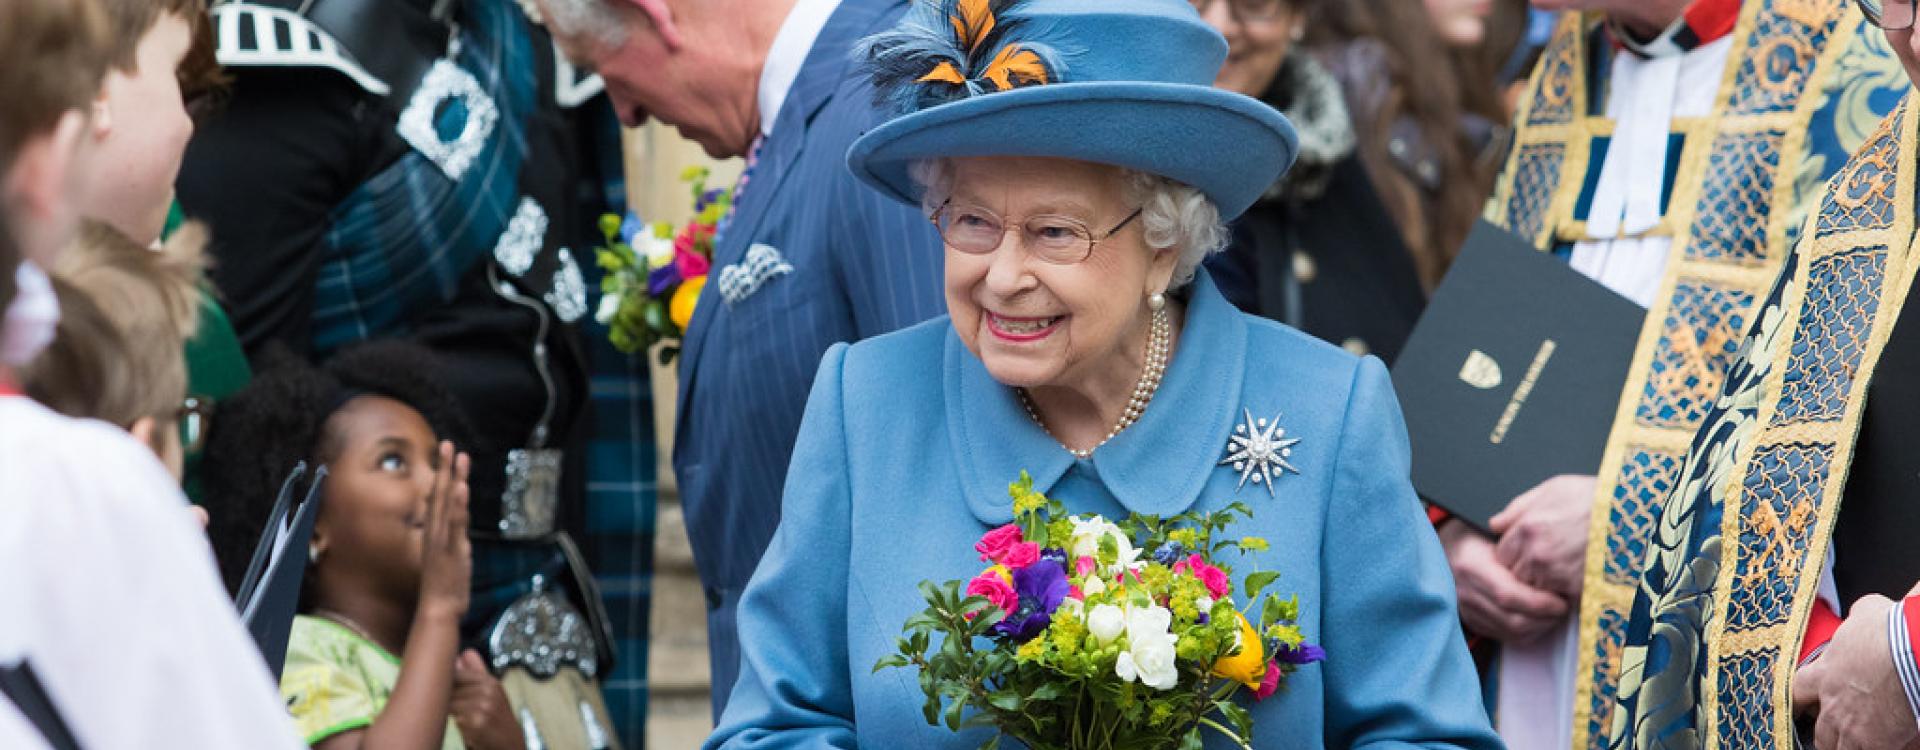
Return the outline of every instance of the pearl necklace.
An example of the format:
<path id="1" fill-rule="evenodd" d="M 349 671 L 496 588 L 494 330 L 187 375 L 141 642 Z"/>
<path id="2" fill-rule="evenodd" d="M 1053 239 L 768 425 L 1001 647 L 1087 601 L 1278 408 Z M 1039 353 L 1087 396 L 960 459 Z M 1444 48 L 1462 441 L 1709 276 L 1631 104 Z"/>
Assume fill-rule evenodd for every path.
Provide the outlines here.
<path id="1" fill-rule="evenodd" d="M 1161 383 L 1169 359 L 1171 331 L 1168 312 L 1163 307 L 1152 312 L 1146 365 L 1119 420 L 1100 442 L 1091 448 L 1076 449 L 1060 444 L 1078 459 L 1087 459 L 1098 449 L 1136 422 L 1156 393 Z M 1030 419 L 1050 437 L 1059 442 L 1041 418 L 1033 401 L 1025 388 L 1017 388 L 1016 392 Z"/>

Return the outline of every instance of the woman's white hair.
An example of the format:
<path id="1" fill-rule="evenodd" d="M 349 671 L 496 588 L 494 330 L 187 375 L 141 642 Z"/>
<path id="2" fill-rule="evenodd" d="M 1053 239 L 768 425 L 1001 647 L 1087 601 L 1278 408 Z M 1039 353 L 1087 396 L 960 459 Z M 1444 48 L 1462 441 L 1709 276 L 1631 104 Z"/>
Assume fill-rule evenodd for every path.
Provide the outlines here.
<path id="1" fill-rule="evenodd" d="M 538 19 L 555 34 L 587 41 L 595 45 L 597 50 L 612 50 L 623 46 L 627 40 L 628 18 L 606 0 L 520 0 L 523 7 L 538 15 Z"/>
<path id="2" fill-rule="evenodd" d="M 1170 287 L 1177 290 L 1189 283 L 1206 257 L 1226 246 L 1230 235 L 1216 205 L 1198 189 L 1169 178 L 1123 168 L 1122 173 L 1127 199 L 1141 208 L 1140 222 L 1147 245 L 1156 251 L 1176 249 L 1179 254 Z M 910 169 L 911 176 L 924 190 L 922 201 L 923 210 L 930 214 L 947 201 L 952 192 L 955 175 L 951 158 L 917 161 Z"/>

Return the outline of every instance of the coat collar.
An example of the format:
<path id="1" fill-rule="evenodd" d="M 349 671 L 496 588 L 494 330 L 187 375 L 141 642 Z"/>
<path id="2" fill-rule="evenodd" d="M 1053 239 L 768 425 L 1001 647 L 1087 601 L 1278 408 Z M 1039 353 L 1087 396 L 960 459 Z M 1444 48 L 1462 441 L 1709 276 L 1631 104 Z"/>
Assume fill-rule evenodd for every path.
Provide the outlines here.
<path id="1" fill-rule="evenodd" d="M 1246 361 L 1247 323 L 1202 271 L 1194 282 L 1186 320 L 1162 386 L 1138 421 L 1081 462 L 1032 422 L 1013 390 L 994 380 L 983 365 L 954 335 L 948 338 L 944 355 L 946 417 L 958 475 L 965 487 L 969 508 L 984 523 L 997 525 L 1012 521 L 1012 512 L 1007 487 L 1024 470 L 1032 476 L 1036 490 L 1050 491 L 1076 463 L 1083 463 L 1129 512 L 1169 515 L 1191 508 L 1217 467 L 1237 412 Z"/>

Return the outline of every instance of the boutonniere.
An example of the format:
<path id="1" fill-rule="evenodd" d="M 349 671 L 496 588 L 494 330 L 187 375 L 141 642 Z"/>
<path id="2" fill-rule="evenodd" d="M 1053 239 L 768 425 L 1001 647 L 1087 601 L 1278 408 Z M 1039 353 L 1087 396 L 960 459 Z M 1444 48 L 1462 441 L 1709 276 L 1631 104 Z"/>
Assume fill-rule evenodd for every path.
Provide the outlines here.
<path id="1" fill-rule="evenodd" d="M 645 222 L 631 212 L 624 217 L 613 214 L 602 215 L 600 225 L 606 244 L 596 249 L 597 264 L 606 272 L 601 284 L 602 297 L 594 318 L 607 327 L 610 342 L 621 352 L 631 354 L 663 341 L 677 341 L 683 337 L 710 274 L 716 229 L 732 205 L 732 189 L 706 187 L 710 171 L 704 167 L 690 167 L 681 174 L 681 181 L 689 185 L 694 201 L 694 217 L 676 231 L 669 222 Z M 678 352 L 677 344 L 661 349 L 661 365 L 669 363 Z"/>

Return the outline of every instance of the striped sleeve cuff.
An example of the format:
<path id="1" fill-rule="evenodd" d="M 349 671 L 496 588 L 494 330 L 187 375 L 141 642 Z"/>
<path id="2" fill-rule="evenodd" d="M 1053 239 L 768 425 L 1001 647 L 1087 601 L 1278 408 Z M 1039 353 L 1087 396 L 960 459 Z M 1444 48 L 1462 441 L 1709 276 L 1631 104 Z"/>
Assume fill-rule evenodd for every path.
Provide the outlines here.
<path id="1" fill-rule="evenodd" d="M 1920 644 L 1916 644 L 1915 637 L 1920 634 L 1920 597 L 1908 597 L 1889 610 L 1887 626 L 1890 650 L 1894 665 L 1916 722 L 1920 724 L 1920 663 L 1916 663 L 1916 651 L 1920 651 Z"/>

